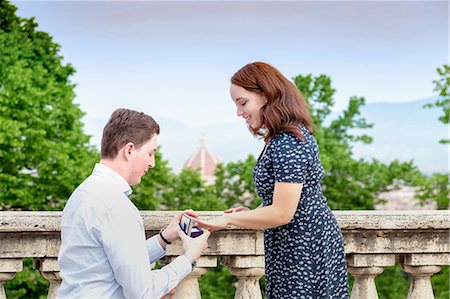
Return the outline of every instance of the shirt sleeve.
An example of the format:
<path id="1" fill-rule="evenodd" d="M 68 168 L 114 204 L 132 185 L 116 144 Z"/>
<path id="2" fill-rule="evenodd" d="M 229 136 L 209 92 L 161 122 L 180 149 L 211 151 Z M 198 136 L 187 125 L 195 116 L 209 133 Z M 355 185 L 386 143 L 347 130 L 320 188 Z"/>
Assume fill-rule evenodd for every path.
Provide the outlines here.
<path id="1" fill-rule="evenodd" d="M 309 147 L 307 142 L 302 141 L 290 134 L 286 133 L 283 133 L 274 139 L 271 148 L 271 154 L 273 165 L 274 176 L 275 182 L 305 183 L 305 177 L 311 156 Z"/>
<path id="2" fill-rule="evenodd" d="M 153 263 L 158 260 L 165 256 L 166 252 L 166 251 L 161 245 L 158 240 L 156 235 L 146 240 L 146 242 L 148 254 L 150 262 L 151 263 Z"/>
<path id="3" fill-rule="evenodd" d="M 151 239 L 146 243 L 144 230 L 139 213 L 127 206 L 123 206 L 119 205 L 111 209 L 104 226 L 102 239 L 104 249 L 115 276 L 116 281 L 121 285 L 125 298 L 160 298 L 166 294 L 178 284 L 192 269 L 188 258 L 181 256 L 176 258 L 173 262 L 159 270 L 152 270 L 150 264 L 150 259 L 149 254 L 161 252 L 153 246 L 157 244 L 150 245 L 151 249 L 149 249 L 148 244 L 156 241 Z"/>

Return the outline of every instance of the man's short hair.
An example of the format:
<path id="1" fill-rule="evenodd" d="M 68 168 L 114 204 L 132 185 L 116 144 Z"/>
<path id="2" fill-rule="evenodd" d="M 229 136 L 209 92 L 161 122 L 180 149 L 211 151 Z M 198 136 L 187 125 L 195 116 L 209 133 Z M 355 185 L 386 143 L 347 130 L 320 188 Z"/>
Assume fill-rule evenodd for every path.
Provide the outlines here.
<path id="1" fill-rule="evenodd" d="M 117 155 L 120 149 L 126 144 L 130 142 L 134 144 L 138 148 L 150 140 L 155 134 L 159 134 L 160 130 L 158 123 L 151 117 L 143 113 L 123 108 L 119 108 L 113 112 L 103 130 L 103 134 L 101 144 L 101 159 L 114 159 Z"/>

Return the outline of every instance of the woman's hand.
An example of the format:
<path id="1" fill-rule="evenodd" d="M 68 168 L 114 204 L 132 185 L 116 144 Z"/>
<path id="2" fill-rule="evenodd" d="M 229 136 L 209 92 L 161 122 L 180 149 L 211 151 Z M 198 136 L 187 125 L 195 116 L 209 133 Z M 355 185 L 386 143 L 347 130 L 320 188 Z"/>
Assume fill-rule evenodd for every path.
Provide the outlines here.
<path id="1" fill-rule="evenodd" d="M 197 222 L 198 227 L 211 231 L 215 231 L 225 229 L 229 224 L 229 219 L 227 215 L 223 215 L 206 221 L 198 219 L 196 220 Z"/>
<path id="2" fill-rule="evenodd" d="M 224 211 L 226 213 L 234 213 L 243 211 L 247 211 L 251 209 L 248 208 L 243 206 L 239 206 L 231 208 L 230 208 Z"/>

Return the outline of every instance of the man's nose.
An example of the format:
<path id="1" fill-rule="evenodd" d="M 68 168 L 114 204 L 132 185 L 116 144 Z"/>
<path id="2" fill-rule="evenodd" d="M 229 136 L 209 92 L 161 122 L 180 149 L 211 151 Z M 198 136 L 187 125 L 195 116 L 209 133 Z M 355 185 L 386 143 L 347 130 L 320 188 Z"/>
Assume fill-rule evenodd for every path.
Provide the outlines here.
<path id="1" fill-rule="evenodd" d="M 152 157 L 149 163 L 148 167 L 150 168 L 154 168 L 156 163 L 154 162 L 156 162 L 154 157 Z"/>

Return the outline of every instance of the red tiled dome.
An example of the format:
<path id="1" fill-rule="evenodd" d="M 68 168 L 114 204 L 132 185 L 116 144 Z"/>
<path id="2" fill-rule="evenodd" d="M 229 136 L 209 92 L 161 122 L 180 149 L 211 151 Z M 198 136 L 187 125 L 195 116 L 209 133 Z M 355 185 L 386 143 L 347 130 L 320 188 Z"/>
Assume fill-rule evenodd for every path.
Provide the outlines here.
<path id="1" fill-rule="evenodd" d="M 215 171 L 216 165 L 220 162 L 216 155 L 209 149 L 207 145 L 207 141 L 204 133 L 200 141 L 200 146 L 187 160 L 184 166 L 184 168 L 190 167 L 194 169 L 199 169 L 202 176 L 202 178 L 206 180 L 208 184 L 214 183 L 215 177 L 214 173 Z"/>

